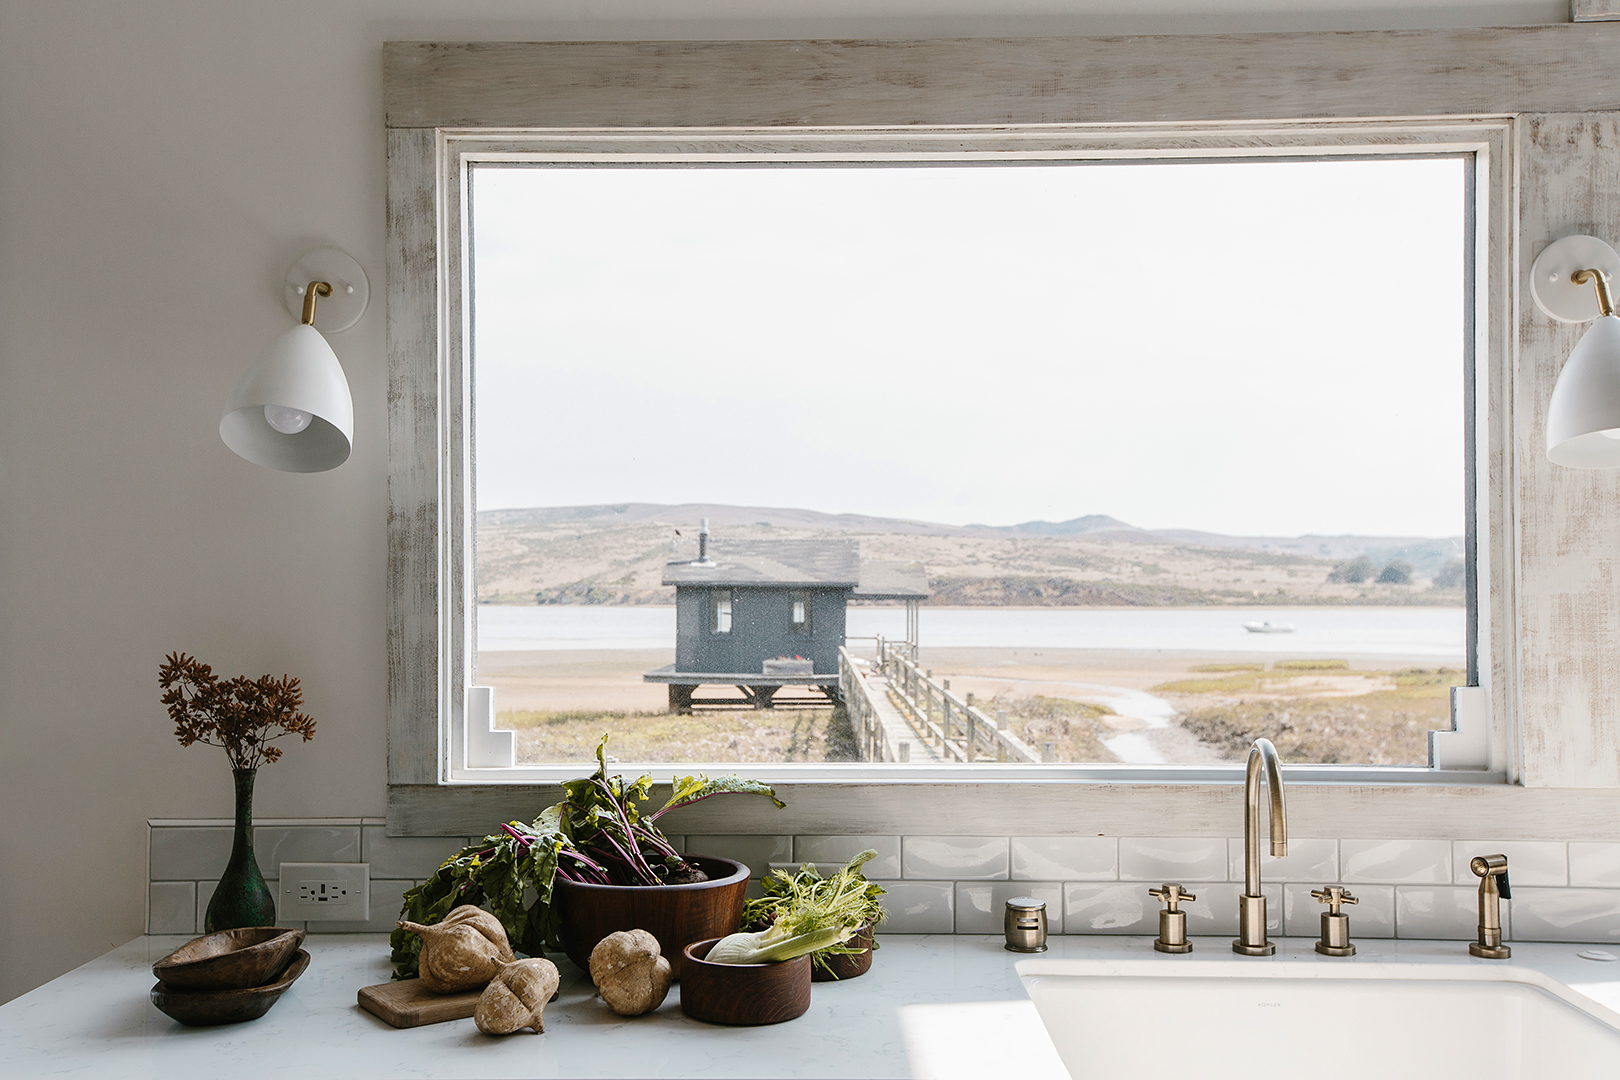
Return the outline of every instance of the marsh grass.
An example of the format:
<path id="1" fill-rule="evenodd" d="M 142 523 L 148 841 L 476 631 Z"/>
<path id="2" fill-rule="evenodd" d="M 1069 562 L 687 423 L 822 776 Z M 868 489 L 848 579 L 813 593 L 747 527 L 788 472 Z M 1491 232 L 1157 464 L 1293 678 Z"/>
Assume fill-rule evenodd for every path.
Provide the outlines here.
<path id="1" fill-rule="evenodd" d="M 1235 759 L 1245 753 L 1256 737 L 1270 738 L 1285 761 L 1300 763 L 1413 765 L 1427 762 L 1427 731 L 1447 726 L 1449 711 L 1449 687 L 1464 682 L 1464 672 L 1454 669 L 1416 669 L 1353 673 L 1379 677 L 1385 688 L 1345 697 L 1300 697 L 1201 704 L 1189 701 L 1183 711 L 1182 727 Z"/>
<path id="2" fill-rule="evenodd" d="M 1116 759 L 1102 743 L 1102 739 L 1114 733 L 1104 718 L 1115 714 L 1113 710 L 1103 705 L 1041 695 L 1018 697 L 998 695 L 987 701 L 985 711 L 993 715 L 998 711 L 1005 711 L 1012 732 L 1039 753 L 1045 743 L 1052 743 L 1055 759 L 1060 762 L 1110 762 Z"/>
<path id="3" fill-rule="evenodd" d="M 604 731 L 610 735 L 609 750 L 616 760 L 639 763 L 709 762 L 722 763 L 833 762 L 858 760 L 853 732 L 843 708 L 720 711 L 683 715 L 666 712 L 582 710 L 517 710 L 499 713 L 496 726 L 515 732 L 516 759 L 521 764 L 554 763 L 594 764 L 594 750 Z"/>
<path id="4" fill-rule="evenodd" d="M 1268 690 L 1271 685 L 1314 673 L 1339 672 L 1348 675 L 1361 673 L 1351 671 L 1347 660 L 1333 659 L 1314 660 L 1278 660 L 1270 672 L 1264 671 L 1264 664 L 1210 664 L 1191 667 L 1189 671 L 1213 673 L 1232 672 L 1223 678 L 1174 680 L 1151 687 L 1153 693 L 1194 694 L 1225 694 Z"/>

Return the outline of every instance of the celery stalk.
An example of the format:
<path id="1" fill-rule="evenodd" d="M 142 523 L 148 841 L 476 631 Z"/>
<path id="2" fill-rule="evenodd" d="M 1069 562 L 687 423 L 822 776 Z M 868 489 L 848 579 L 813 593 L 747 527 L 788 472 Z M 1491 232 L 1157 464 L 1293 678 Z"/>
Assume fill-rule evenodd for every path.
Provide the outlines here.
<path id="1" fill-rule="evenodd" d="M 773 927 L 768 930 L 756 933 L 739 932 L 722 939 L 714 945 L 704 959 L 710 962 L 724 964 L 760 964 L 787 960 L 826 948 L 845 943 L 854 935 L 855 930 L 845 927 L 831 927 L 793 935 L 781 931 L 779 927 Z"/>

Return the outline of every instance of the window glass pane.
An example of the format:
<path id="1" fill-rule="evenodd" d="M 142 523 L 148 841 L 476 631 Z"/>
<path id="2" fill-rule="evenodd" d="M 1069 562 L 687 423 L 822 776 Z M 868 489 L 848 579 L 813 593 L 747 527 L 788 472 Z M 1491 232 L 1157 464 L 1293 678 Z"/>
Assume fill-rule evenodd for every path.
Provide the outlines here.
<path id="1" fill-rule="evenodd" d="M 1469 160 L 1455 157 L 1222 163 L 667 167 L 501 165 L 475 167 L 472 230 L 479 683 L 495 686 L 499 723 L 517 731 L 520 761 L 588 762 L 600 731 L 612 730 L 621 760 L 854 761 L 863 711 L 835 705 L 840 643 L 913 762 L 960 759 L 994 757 L 997 722 L 1016 738 L 999 748 L 1058 762 L 1196 763 L 1237 760 L 1255 736 L 1271 737 L 1286 761 L 1420 765 L 1464 666 L 1464 278 Z M 696 694 L 774 708 L 669 710 Z M 809 626 L 806 587 L 840 597 Z M 697 563 L 698 527 L 708 519 L 712 567 Z"/>
<path id="2" fill-rule="evenodd" d="M 730 633 L 732 621 L 732 601 L 729 594 L 716 593 L 713 597 L 713 616 L 711 628 L 715 633 Z"/>

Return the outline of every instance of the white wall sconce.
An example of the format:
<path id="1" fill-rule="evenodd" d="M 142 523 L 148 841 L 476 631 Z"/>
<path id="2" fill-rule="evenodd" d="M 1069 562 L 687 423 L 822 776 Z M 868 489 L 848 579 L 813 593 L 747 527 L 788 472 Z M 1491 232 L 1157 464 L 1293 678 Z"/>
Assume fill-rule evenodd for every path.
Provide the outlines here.
<path id="1" fill-rule="evenodd" d="M 1620 276 L 1620 255 L 1608 244 L 1592 236 L 1574 235 L 1550 243 L 1536 258 L 1529 273 L 1532 296 L 1541 311 L 1556 321 L 1576 323 L 1596 320 L 1575 347 L 1559 375 L 1549 400 L 1546 432 L 1548 457 L 1556 464 L 1577 468 L 1620 468 L 1620 317 L 1616 317 L 1611 289 Z"/>
<path id="2" fill-rule="evenodd" d="M 320 472 L 338 467 L 351 455 L 354 406 L 342 367 L 323 334 L 345 331 L 361 318 L 369 302 L 369 285 L 360 265 L 343 251 L 322 248 L 301 258 L 287 273 L 286 306 L 301 321 L 267 345 L 237 383 L 227 399 L 219 430 L 224 443 L 242 458 L 259 465 L 285 472 Z"/>

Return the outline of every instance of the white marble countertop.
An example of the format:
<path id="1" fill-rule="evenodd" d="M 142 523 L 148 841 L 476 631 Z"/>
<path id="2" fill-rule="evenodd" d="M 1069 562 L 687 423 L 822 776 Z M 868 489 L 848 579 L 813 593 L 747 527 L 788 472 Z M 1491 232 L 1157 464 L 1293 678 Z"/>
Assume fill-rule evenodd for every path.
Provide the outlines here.
<path id="1" fill-rule="evenodd" d="M 313 956 L 309 971 L 257 1022 L 211 1028 L 185 1028 L 158 1012 L 148 999 L 152 964 L 187 939 L 180 937 L 141 937 L 0 1008 L 0 1075 L 163 1078 L 391 1077 L 866 1077 L 967 1076 L 1066 1077 L 1016 972 L 1020 955 L 1004 951 L 999 937 L 886 935 L 869 974 L 845 983 L 815 983 L 811 1009 L 796 1021 L 764 1028 L 727 1028 L 692 1021 L 679 1010 L 677 985 L 660 1009 L 642 1018 L 620 1018 L 594 997 L 586 975 L 564 959 L 561 997 L 547 1008 L 545 1035 L 483 1036 L 470 1019 L 396 1031 L 356 1006 L 358 988 L 388 979 L 386 938 L 380 935 L 310 935 L 304 946 Z M 1245 964 L 1363 965 L 1379 963 L 1509 965 L 1541 973 L 1620 1013 L 1620 965 L 1577 958 L 1584 945 L 1514 943 L 1511 961 L 1474 961 L 1463 943 L 1362 940 L 1356 958 L 1328 959 L 1315 955 L 1310 939 L 1282 939 L 1277 957 L 1241 960 Z M 1145 938 L 1060 936 L 1042 958 L 1175 963 L 1233 961 L 1226 939 L 1195 939 L 1198 949 L 1186 957 L 1160 957 Z"/>

